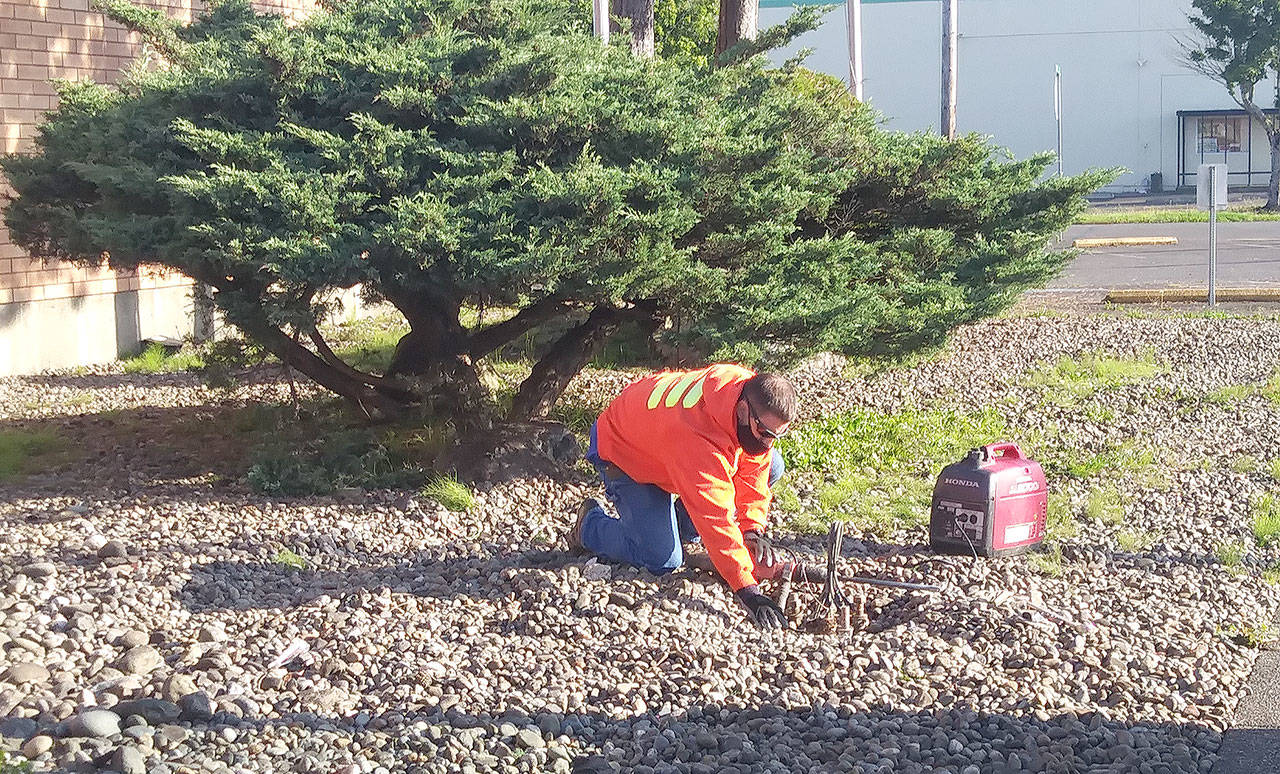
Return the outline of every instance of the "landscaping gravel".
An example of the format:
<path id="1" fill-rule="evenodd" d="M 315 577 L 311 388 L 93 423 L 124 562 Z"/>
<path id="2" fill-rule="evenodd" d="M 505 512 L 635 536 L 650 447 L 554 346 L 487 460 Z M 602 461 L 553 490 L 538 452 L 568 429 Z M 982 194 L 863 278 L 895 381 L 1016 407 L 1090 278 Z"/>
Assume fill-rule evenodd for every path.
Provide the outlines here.
<path id="1" fill-rule="evenodd" d="M 851 530 L 846 541 L 849 572 L 941 585 L 939 594 L 869 591 L 867 628 L 847 635 L 762 634 L 751 628 L 722 582 L 693 569 L 661 577 L 568 554 L 560 539 L 578 502 L 599 491 L 582 469 L 479 487 L 471 512 L 452 512 L 408 491 L 302 498 L 261 497 L 207 464 L 203 432 L 230 407 L 288 399 L 288 387 L 267 374 L 231 393 L 210 390 L 188 375 L 59 374 L 0 380 L 0 410 L 10 425 L 56 430 L 82 448 L 71 466 L 0 486 L 0 747 L 45 769 L 169 772 L 870 772 L 977 774 L 989 772 L 1209 772 L 1280 598 L 1259 572 L 1280 559 L 1253 539 L 1250 508 L 1278 485 L 1263 463 L 1280 458 L 1280 404 L 1260 390 L 1280 366 L 1280 323 L 1275 319 L 1048 315 L 991 320 L 961 329 L 940 355 L 906 368 L 850 377 L 841 358 L 816 358 L 795 371 L 806 420 L 857 406 L 889 411 L 907 406 L 996 407 L 1016 441 L 1034 435 L 1084 454 L 1130 443 L 1155 450 L 1160 477 L 1134 468 L 1111 479 L 1126 504 L 1121 524 L 1082 515 L 1092 482 L 1057 476 L 1050 483 L 1075 515 L 1076 535 L 1058 540 L 1058 565 L 934 555 L 917 527 L 885 540 Z M 1038 369 L 1091 352 L 1154 357 L 1159 373 L 1069 405 L 1053 402 L 1031 377 Z M 627 383 L 628 374 L 590 372 L 574 382 L 571 400 L 597 403 Z M 779 541 L 797 553 L 818 554 L 819 539 L 799 534 Z M 1245 547 L 1239 567 L 1217 556 L 1228 542 Z M 1260 388 L 1223 399 L 1221 389 L 1242 383 Z M 305 568 L 277 560 L 283 548 L 298 554 Z"/>

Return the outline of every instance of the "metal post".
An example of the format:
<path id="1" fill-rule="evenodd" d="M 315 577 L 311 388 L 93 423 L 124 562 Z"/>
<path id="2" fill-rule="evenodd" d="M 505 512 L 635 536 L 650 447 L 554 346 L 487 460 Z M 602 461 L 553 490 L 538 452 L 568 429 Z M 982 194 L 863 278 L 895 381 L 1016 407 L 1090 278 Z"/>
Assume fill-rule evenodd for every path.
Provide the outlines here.
<path id="1" fill-rule="evenodd" d="M 942 50 L 942 99 L 941 134 L 950 140 L 954 140 L 956 135 L 956 108 L 957 22 L 958 0 L 942 0 L 943 37 Z"/>
<path id="2" fill-rule="evenodd" d="M 609 16 L 610 4 L 610 0 L 593 0 L 593 30 L 595 35 L 600 38 L 602 44 L 608 45 L 610 41 L 610 20 Z"/>
<path id="3" fill-rule="evenodd" d="M 1216 165 L 1210 165 L 1209 170 L 1209 263 L 1208 286 L 1208 306 L 1213 307 L 1216 303 L 1216 236 L 1217 214 L 1216 177 Z"/>
<path id="4" fill-rule="evenodd" d="M 1063 176 L 1062 140 L 1063 142 L 1062 119 L 1061 76 L 1061 70 L 1060 65 L 1055 65 L 1054 100 L 1055 117 L 1057 125 L 1057 155 L 1058 177 Z"/>
<path id="5" fill-rule="evenodd" d="M 848 50 L 849 54 L 850 80 L 850 92 L 859 101 L 864 101 L 863 86 L 862 29 L 861 6 L 861 0 L 846 0 Z"/>

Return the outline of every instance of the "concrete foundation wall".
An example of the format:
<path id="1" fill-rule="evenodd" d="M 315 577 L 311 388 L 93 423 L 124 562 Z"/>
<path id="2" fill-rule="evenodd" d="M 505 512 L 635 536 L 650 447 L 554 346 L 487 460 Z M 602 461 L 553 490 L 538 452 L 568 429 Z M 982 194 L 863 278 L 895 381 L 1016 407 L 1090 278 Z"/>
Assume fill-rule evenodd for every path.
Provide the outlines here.
<path id="1" fill-rule="evenodd" d="M 166 287 L 87 296 L 0 304 L 0 376 L 34 373 L 42 370 L 105 363 L 137 353 L 145 339 L 184 339 L 193 336 L 195 321 L 190 287 Z"/>

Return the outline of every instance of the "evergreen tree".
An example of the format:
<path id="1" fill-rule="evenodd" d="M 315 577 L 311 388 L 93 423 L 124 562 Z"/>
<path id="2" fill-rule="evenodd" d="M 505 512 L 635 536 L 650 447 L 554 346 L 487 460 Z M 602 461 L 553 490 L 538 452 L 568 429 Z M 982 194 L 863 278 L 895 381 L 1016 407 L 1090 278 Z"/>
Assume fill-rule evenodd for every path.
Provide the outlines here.
<path id="1" fill-rule="evenodd" d="M 1047 241 L 1083 206 L 1082 194 L 1107 181 L 1106 172 L 1040 182 L 1048 157 L 1012 163 L 976 136 L 950 143 L 925 135 L 886 134 L 837 81 L 793 66 L 772 70 L 757 56 L 711 70 L 687 57 L 645 59 L 591 39 L 569 4 L 531 0 L 337 0 L 296 27 L 253 11 L 245 0 L 224 0 L 187 27 L 119 0 L 109 0 L 109 13 L 143 33 L 166 56 L 166 67 L 133 72 L 119 87 L 63 84 L 60 107 L 43 127 L 34 154 L 0 161 L 17 194 L 4 215 L 15 241 L 37 255 L 124 267 L 161 263 L 209 285 L 228 319 L 296 369 L 374 415 L 393 415 L 423 400 L 462 417 L 487 404 L 475 363 L 539 325 L 555 324 L 562 333 L 550 343 L 515 396 L 511 412 L 517 418 L 545 413 L 605 340 L 630 324 L 697 357 L 732 355 L 781 363 L 810 352 L 900 353 L 937 343 L 955 326 L 1003 310 L 1021 290 L 1053 277 L 1066 255 L 1046 250 Z M 385 375 L 359 372 L 335 355 L 318 328 L 327 292 L 357 285 L 398 308 L 410 327 Z M 464 308 L 510 309 L 500 322 L 465 326 Z"/>

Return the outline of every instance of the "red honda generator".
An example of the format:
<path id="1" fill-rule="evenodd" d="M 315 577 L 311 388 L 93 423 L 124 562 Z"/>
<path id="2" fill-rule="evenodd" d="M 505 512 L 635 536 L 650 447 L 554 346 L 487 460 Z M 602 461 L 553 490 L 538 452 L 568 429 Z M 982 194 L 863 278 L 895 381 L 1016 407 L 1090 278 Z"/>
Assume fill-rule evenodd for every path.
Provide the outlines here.
<path id="1" fill-rule="evenodd" d="M 930 546 L 935 552 L 989 557 L 1020 553 L 1041 542 L 1044 536 L 1047 510 L 1047 486 L 1041 466 L 1036 462 L 1026 458 L 1015 443 L 1001 442 L 971 450 L 963 460 L 945 467 L 935 484 L 930 511 Z"/>

